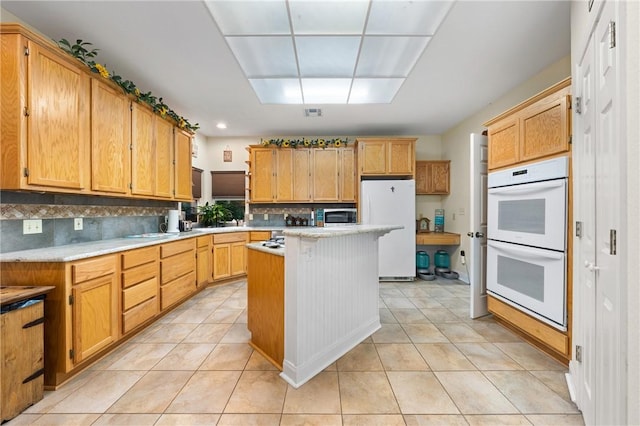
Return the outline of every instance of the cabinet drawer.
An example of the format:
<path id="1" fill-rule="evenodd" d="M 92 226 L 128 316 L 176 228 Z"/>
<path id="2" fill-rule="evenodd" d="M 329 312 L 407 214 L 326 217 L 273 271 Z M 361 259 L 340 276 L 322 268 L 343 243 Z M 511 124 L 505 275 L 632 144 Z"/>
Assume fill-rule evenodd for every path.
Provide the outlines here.
<path id="1" fill-rule="evenodd" d="M 255 241 L 262 241 L 269 240 L 271 237 L 271 231 L 251 231 L 250 234 L 250 241 L 254 242 Z"/>
<path id="2" fill-rule="evenodd" d="M 122 309 L 126 311 L 131 308 L 150 298 L 157 296 L 158 290 L 158 282 L 156 277 L 154 277 L 134 286 L 123 290 L 123 304 Z"/>
<path id="3" fill-rule="evenodd" d="M 208 246 L 211 241 L 211 237 L 209 236 L 206 236 L 202 237 L 198 237 L 196 238 L 197 242 L 197 247 L 199 248 Z"/>
<path id="4" fill-rule="evenodd" d="M 187 273 L 195 271 L 195 254 L 191 250 L 174 256 L 172 258 L 161 261 L 161 282 L 163 285 Z"/>
<path id="5" fill-rule="evenodd" d="M 156 315 L 158 311 L 158 301 L 157 297 L 148 300 L 124 313 L 122 316 L 122 332 L 125 334 Z"/>
<path id="6" fill-rule="evenodd" d="M 228 233 L 213 235 L 213 243 L 216 244 L 247 241 L 248 233 L 246 232 L 238 232 L 234 233 Z"/>
<path id="7" fill-rule="evenodd" d="M 156 276 L 158 272 L 157 263 L 153 262 L 154 263 L 148 263 L 131 269 L 126 271 L 122 272 L 122 287 L 127 288 L 148 279 Z"/>
<path id="8" fill-rule="evenodd" d="M 116 266 L 115 256 L 108 256 L 104 257 L 99 257 L 75 263 L 71 265 L 72 277 L 73 284 L 77 284 L 86 281 L 113 273 L 115 272 Z"/>
<path id="9" fill-rule="evenodd" d="M 193 292 L 195 291 L 195 272 L 191 272 L 161 287 L 161 309 L 163 310 L 181 300 L 185 298 Z"/>
<path id="10" fill-rule="evenodd" d="M 163 245 L 160 247 L 161 257 L 162 259 L 187 251 L 195 249 L 195 239 L 191 238 L 185 240 Z"/>
<path id="11" fill-rule="evenodd" d="M 125 270 L 133 267 L 151 262 L 157 259 L 158 255 L 158 246 L 150 247 L 127 252 L 122 254 L 122 269 Z"/>

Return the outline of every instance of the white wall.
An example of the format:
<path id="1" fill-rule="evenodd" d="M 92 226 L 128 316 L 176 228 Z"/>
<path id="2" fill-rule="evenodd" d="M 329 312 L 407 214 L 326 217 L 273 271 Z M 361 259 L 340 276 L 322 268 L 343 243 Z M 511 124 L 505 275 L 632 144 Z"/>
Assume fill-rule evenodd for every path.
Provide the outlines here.
<path id="1" fill-rule="evenodd" d="M 445 211 L 445 231 L 459 233 L 461 237 L 460 250 L 468 250 L 469 240 L 466 234 L 469 230 L 469 214 L 470 210 L 469 175 L 469 133 L 482 133 L 485 129 L 483 123 L 540 92 L 570 75 L 571 71 L 571 58 L 568 56 L 546 68 L 539 73 L 495 100 L 480 111 L 464 120 L 442 135 L 442 159 L 451 159 L 451 188 L 450 195 L 443 198 L 443 207 Z M 452 269 L 461 271 L 459 251 L 452 253 L 451 260 Z"/>

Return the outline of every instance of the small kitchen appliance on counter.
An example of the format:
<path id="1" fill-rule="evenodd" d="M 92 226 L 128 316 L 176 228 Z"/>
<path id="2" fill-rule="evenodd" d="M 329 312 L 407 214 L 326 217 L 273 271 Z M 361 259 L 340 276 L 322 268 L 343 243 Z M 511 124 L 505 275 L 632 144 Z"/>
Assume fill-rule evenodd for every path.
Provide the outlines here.
<path id="1" fill-rule="evenodd" d="M 167 227 L 167 233 L 179 233 L 180 231 L 179 226 L 180 214 L 180 210 L 169 210 L 168 214 Z"/>
<path id="2" fill-rule="evenodd" d="M 179 230 L 180 232 L 184 232 L 191 231 L 193 227 L 192 221 L 188 220 L 179 220 Z"/>

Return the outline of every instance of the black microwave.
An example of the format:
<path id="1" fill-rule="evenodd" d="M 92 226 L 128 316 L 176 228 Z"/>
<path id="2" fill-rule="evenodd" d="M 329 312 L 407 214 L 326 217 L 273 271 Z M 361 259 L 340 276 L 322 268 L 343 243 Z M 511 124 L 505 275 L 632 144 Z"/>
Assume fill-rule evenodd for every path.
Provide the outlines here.
<path id="1" fill-rule="evenodd" d="M 353 208 L 335 208 L 331 209 L 324 209 L 324 226 L 336 226 L 355 225 L 357 222 L 357 209 Z"/>

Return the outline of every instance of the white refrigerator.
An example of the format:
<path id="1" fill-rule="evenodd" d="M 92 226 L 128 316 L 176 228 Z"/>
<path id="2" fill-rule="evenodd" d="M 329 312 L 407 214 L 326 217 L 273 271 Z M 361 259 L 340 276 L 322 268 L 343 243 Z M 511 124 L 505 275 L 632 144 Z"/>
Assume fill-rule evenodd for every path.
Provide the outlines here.
<path id="1" fill-rule="evenodd" d="M 416 275 L 415 199 L 415 180 L 367 180 L 361 182 L 360 195 L 361 223 L 373 225 L 402 225 L 403 229 L 391 231 L 379 239 L 379 274 L 380 280 L 414 280 Z"/>

